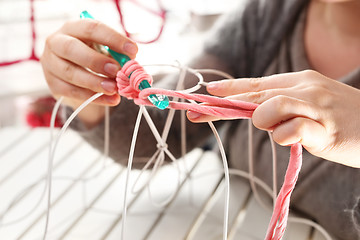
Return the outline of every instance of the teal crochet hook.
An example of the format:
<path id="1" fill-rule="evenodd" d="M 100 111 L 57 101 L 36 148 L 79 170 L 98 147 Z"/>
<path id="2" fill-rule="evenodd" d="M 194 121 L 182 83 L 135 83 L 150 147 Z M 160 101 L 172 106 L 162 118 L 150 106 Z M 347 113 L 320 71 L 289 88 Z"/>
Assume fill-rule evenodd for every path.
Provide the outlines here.
<path id="1" fill-rule="evenodd" d="M 152 94 L 148 96 L 148 99 L 153 105 L 162 110 L 168 107 L 169 103 L 169 98 L 165 95 L 158 95 Z M 105 49 L 120 65 L 122 67 L 130 60 L 131 60 L 127 55 L 119 53 L 115 51 L 114 51 L 107 46 L 103 46 Z M 152 87 L 151 86 L 148 81 L 149 80 L 143 80 L 139 85 L 139 89 L 142 90 L 148 88 Z M 80 18 L 89 18 L 94 19 L 87 11 L 83 11 L 80 15 Z"/>

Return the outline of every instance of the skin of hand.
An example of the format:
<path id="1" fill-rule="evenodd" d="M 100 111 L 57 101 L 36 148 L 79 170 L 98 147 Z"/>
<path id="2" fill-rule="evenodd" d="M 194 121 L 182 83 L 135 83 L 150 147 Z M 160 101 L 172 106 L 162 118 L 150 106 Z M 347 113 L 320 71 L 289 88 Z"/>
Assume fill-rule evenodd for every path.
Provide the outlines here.
<path id="1" fill-rule="evenodd" d="M 253 113 L 252 120 L 254 125 L 261 130 L 272 131 L 274 140 L 280 145 L 287 146 L 299 142 L 312 154 L 325 159 L 352 167 L 360 168 L 360 90 L 326 77 L 315 71 L 308 70 L 300 72 L 280 74 L 262 78 L 246 79 L 223 80 L 210 83 L 207 87 L 208 92 L 213 95 L 260 104 Z M 187 114 L 190 121 L 199 122 L 222 120 L 212 116 L 204 115 L 189 111 Z"/>
<path id="2" fill-rule="evenodd" d="M 131 59 L 135 58 L 138 48 L 136 44 L 132 41 L 106 25 L 98 21 L 89 19 L 66 22 L 60 29 L 48 37 L 46 41 L 43 53 L 40 60 L 47 83 L 53 96 L 58 99 L 60 96 L 64 96 L 64 103 L 74 109 L 87 99 L 96 93 L 101 92 L 105 94 L 96 100 L 79 114 L 79 118 L 83 121 L 86 126 L 90 128 L 102 120 L 104 115 L 104 106 L 114 106 L 120 104 L 120 97 L 117 93 L 117 88 L 115 80 L 116 74 L 120 69 L 120 65 L 112 58 L 98 52 L 91 47 L 96 43 L 108 46 L 115 51 L 128 55 Z"/>

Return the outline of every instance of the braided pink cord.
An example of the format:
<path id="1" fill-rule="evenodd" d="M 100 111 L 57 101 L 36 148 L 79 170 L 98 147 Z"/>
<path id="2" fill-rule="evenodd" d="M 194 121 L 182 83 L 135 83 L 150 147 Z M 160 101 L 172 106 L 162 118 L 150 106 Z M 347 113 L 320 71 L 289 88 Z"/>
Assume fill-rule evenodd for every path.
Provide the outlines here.
<path id="1" fill-rule="evenodd" d="M 227 118 L 251 118 L 253 112 L 256 108 L 258 104 L 255 104 L 237 100 L 233 100 L 211 96 L 200 94 L 192 94 L 169 90 L 163 89 L 151 88 L 142 90 L 139 95 L 139 99 L 146 99 L 146 97 L 152 94 L 156 94 L 165 95 L 169 96 L 182 98 L 188 100 L 193 100 L 207 104 L 188 103 L 182 102 L 176 102 L 170 101 L 169 107 L 178 110 L 189 110 L 198 112 L 204 114 Z M 142 101 L 137 99 L 135 101 L 137 104 L 146 103 Z"/>
<path id="2" fill-rule="evenodd" d="M 280 240 L 284 234 L 286 228 L 289 210 L 291 193 L 293 192 L 301 168 L 302 162 L 302 147 L 300 143 L 296 143 L 291 146 L 290 157 L 288 168 L 286 172 L 283 185 L 281 188 L 276 200 L 275 205 L 271 219 L 268 228 L 265 240 Z"/>
<path id="3" fill-rule="evenodd" d="M 169 108 L 180 110 L 190 110 L 204 114 L 216 116 L 221 118 L 248 119 L 252 117 L 253 112 L 259 104 L 250 103 L 238 100 L 234 100 L 201 94 L 191 94 L 182 92 L 156 88 L 148 88 L 140 91 L 138 86 L 142 80 L 148 80 L 151 85 L 152 79 L 136 61 L 132 60 L 125 64 L 123 68 L 117 74 L 118 91 L 120 95 L 134 100 L 135 104 L 153 106 L 147 99 L 148 95 L 157 94 L 164 95 L 196 101 L 200 103 L 190 103 L 170 101 Z M 290 158 L 283 185 L 277 197 L 272 215 L 266 235 L 265 240 L 279 240 L 283 237 L 286 228 L 289 210 L 291 193 L 293 192 L 302 164 L 302 147 L 300 143 L 291 145 Z"/>

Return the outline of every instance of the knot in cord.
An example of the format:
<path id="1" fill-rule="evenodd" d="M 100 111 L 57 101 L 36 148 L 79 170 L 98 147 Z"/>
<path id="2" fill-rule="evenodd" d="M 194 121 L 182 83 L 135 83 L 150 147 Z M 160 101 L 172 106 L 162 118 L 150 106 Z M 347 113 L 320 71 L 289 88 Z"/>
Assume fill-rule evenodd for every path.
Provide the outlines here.
<path id="1" fill-rule="evenodd" d="M 156 145 L 159 150 L 163 151 L 167 149 L 168 147 L 168 145 L 166 143 L 162 144 L 159 143 Z"/>
<path id="2" fill-rule="evenodd" d="M 118 92 L 120 95 L 125 97 L 129 99 L 137 99 L 140 91 L 139 87 L 140 83 L 144 80 L 148 81 L 151 86 L 152 82 L 152 78 L 151 75 L 147 74 L 145 70 L 139 63 L 134 60 L 131 60 L 127 62 L 117 74 L 116 80 L 117 82 Z"/>

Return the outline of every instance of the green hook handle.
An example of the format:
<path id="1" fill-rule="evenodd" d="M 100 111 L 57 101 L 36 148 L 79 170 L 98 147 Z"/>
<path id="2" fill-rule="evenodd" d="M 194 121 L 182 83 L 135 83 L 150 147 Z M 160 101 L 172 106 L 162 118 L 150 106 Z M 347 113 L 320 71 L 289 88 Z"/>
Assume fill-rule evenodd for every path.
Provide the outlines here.
<path id="1" fill-rule="evenodd" d="M 167 96 L 165 95 L 160 95 L 152 94 L 148 96 L 148 99 L 153 105 L 162 110 L 168 107 L 169 105 L 169 100 Z M 115 51 L 114 51 L 107 46 L 103 46 L 109 53 L 120 65 L 122 67 L 129 61 L 131 60 L 127 55 L 119 53 Z M 149 80 L 143 80 L 139 85 L 139 90 L 144 90 L 142 89 L 150 88 L 151 86 L 148 81 Z M 80 18 L 87 18 L 94 19 L 87 11 L 83 11 L 80 15 Z"/>

